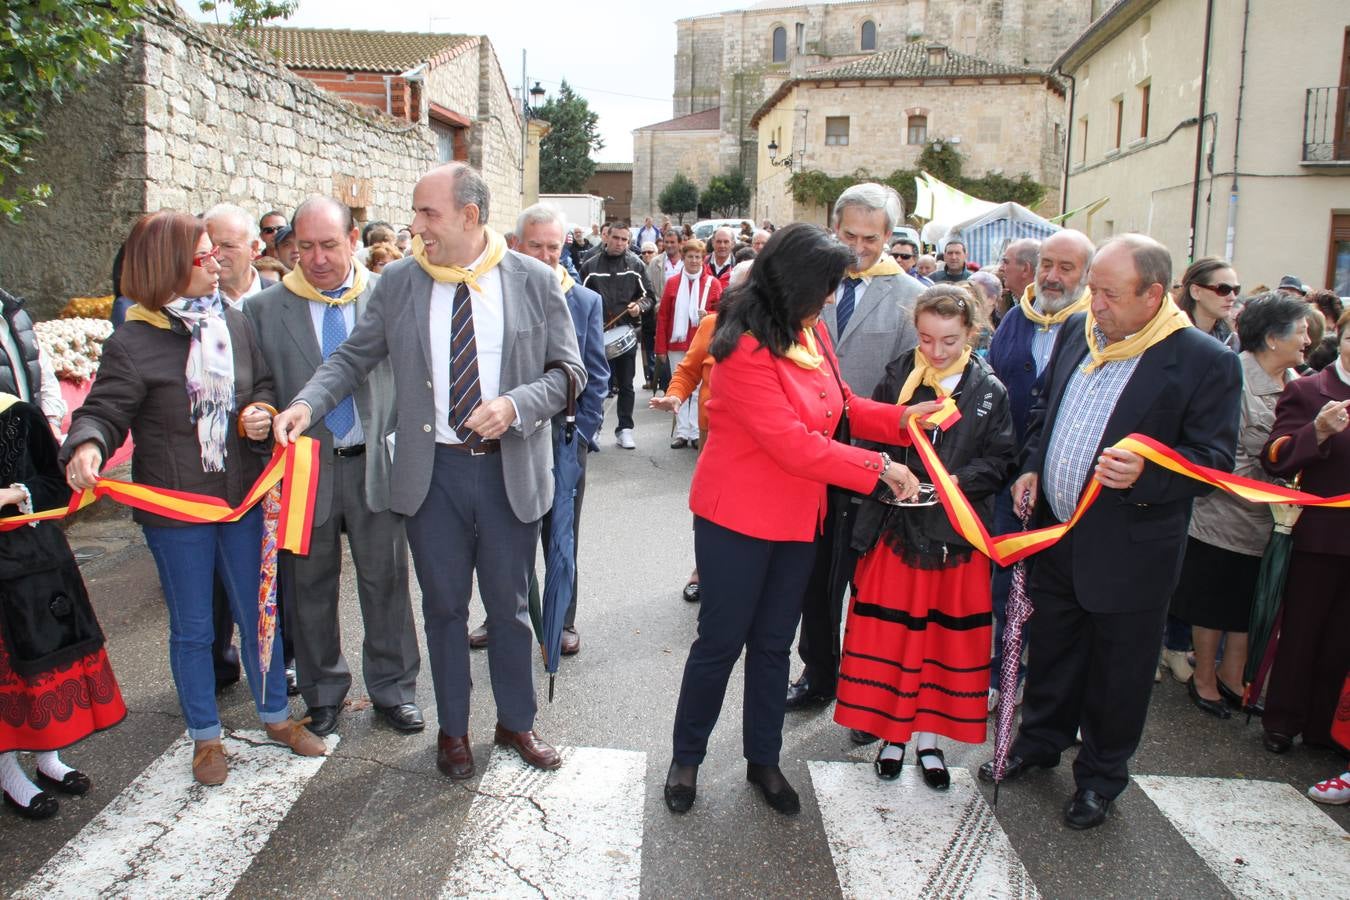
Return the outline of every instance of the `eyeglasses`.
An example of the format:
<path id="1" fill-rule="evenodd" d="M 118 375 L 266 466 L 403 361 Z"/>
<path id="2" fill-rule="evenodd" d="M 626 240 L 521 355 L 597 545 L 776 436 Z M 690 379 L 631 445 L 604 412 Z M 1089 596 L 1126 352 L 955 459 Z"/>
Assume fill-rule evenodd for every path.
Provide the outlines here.
<path id="1" fill-rule="evenodd" d="M 278 226 L 264 226 L 260 228 L 260 232 L 265 235 L 271 235 L 281 230 L 287 226 L 283 225 L 280 225 Z"/>
<path id="2" fill-rule="evenodd" d="M 1222 298 L 1231 295 L 1235 296 L 1241 293 L 1240 285 L 1235 284 L 1215 283 L 1216 284 L 1200 285 L 1200 286 L 1212 291 Z"/>
<path id="3" fill-rule="evenodd" d="M 902 260 L 909 260 L 914 258 L 914 254 L 910 253 L 895 253 L 893 255 L 895 259 Z"/>
<path id="4" fill-rule="evenodd" d="M 221 248 L 218 246 L 207 252 L 198 254 L 193 257 L 192 264 L 195 267 L 205 267 L 207 261 L 213 259 L 219 259 Z"/>

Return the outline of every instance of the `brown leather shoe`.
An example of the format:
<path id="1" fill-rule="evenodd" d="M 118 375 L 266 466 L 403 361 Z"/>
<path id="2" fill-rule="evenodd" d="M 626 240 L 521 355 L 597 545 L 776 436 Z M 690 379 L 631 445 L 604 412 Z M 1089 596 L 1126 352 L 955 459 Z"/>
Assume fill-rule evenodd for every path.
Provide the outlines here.
<path id="1" fill-rule="evenodd" d="M 562 633 L 561 646 L 561 655 L 566 656 L 576 655 L 579 652 L 581 644 L 579 636 L 574 627 L 565 627 Z"/>
<path id="2" fill-rule="evenodd" d="M 437 768 L 445 775 L 455 780 L 466 780 L 474 775 L 474 761 L 468 736 L 452 737 L 438 731 L 437 750 Z"/>
<path id="3" fill-rule="evenodd" d="M 514 732 L 509 731 L 499 723 L 495 728 L 494 743 L 514 749 L 527 764 L 533 767 L 546 770 L 557 769 L 561 764 L 561 757 L 556 749 L 539 739 L 534 731 Z"/>
<path id="4" fill-rule="evenodd" d="M 277 723 L 269 723 L 265 726 L 268 736 L 274 741 L 289 747 L 296 755 L 311 757 L 326 756 L 327 746 L 324 740 L 305 727 L 311 720 L 306 717 L 299 721 L 292 719 Z"/>
<path id="5" fill-rule="evenodd" d="M 222 742 L 218 740 L 200 741 L 195 743 L 192 769 L 194 780 L 203 785 L 214 786 L 225 783 L 228 772 L 228 764 Z"/>
<path id="6" fill-rule="evenodd" d="M 470 632 L 468 639 L 470 649 L 482 649 L 486 647 L 488 643 L 488 635 L 486 623 Z"/>

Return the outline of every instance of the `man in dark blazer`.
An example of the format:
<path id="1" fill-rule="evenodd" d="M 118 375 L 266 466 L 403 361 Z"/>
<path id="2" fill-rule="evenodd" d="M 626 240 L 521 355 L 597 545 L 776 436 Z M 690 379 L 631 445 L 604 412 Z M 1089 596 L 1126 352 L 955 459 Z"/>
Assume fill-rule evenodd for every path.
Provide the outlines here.
<path id="1" fill-rule="evenodd" d="M 903 203 L 896 191 L 876 183 L 859 183 L 842 192 L 833 209 L 834 233 L 855 252 L 857 263 L 820 314 L 835 347 L 842 379 L 855 395 L 869 399 L 891 362 L 918 344 L 913 315 L 915 300 L 924 288 L 883 253 L 895 226 L 904 220 Z M 798 653 L 805 666 L 799 679 L 788 686 L 787 709 L 801 709 L 830 702 L 834 697 L 840 650 L 839 632 L 843 595 L 856 563 L 856 554 L 850 547 L 851 522 L 861 498 L 843 489 L 832 488 L 823 535 L 816 543 L 817 558 L 804 597 Z M 871 736 L 859 731 L 854 736 L 859 743 L 874 740 Z"/>
<path id="2" fill-rule="evenodd" d="M 1083 745 L 1073 766 L 1077 789 L 1065 808 L 1065 824 L 1080 829 L 1101 825 L 1113 800 L 1128 784 L 1127 762 L 1137 747 L 1145 723 L 1165 613 L 1179 575 L 1193 498 L 1209 491 L 1206 485 L 1150 464 L 1133 452 L 1107 448 L 1132 432 L 1150 436 L 1197 464 L 1230 472 L 1234 466 L 1242 373 L 1236 355 L 1189 325 L 1167 295 L 1172 272 L 1168 250 L 1144 235 L 1125 235 L 1109 241 L 1096 253 L 1089 272 L 1090 312 L 1072 316 L 1061 329 L 1050 362 L 1046 388 L 1031 409 L 1021 475 L 1013 485 L 1013 496 L 1034 504 L 1034 528 L 1068 520 L 1090 477 L 1102 483 L 1102 494 L 1067 535 L 1033 558 L 1028 589 L 1034 612 L 1028 626 L 1029 662 L 1021 727 L 1009 757 L 1005 779 L 1015 778 L 1032 767 L 1054 767 L 1081 727 Z M 1096 353 L 1089 353 L 1087 329 L 1091 327 Z M 992 778 L 992 763 L 979 770 L 985 780 Z"/>
<path id="3" fill-rule="evenodd" d="M 385 439 L 393 431 L 394 383 L 389 361 L 377 364 L 354 392 L 310 432 L 322 444 L 311 550 L 307 557 L 283 553 L 281 560 L 289 591 L 285 627 L 295 647 L 298 687 L 308 706 L 309 729 L 322 737 L 336 729 L 339 712 L 351 685 L 351 673 L 342 652 L 338 610 L 343 531 L 351 548 L 364 629 L 362 670 L 368 695 L 378 715 L 399 732 L 416 732 L 424 729 L 423 715 L 415 703 L 416 680 L 420 665 L 409 587 L 407 543 L 402 519 L 389 508 L 390 459 Z M 301 254 L 296 269 L 281 282 L 243 301 L 243 309 L 257 332 L 259 344 L 276 380 L 278 398 L 287 403 L 304 387 L 324 359 L 337 349 L 367 308 L 378 276 L 366 272 L 354 258 L 358 232 L 347 208 L 331 198 L 314 197 L 299 205 L 292 222 Z"/>
<path id="4" fill-rule="evenodd" d="M 473 777 L 474 760 L 468 735 L 470 680 L 467 633 L 468 608 L 475 574 L 491 634 L 489 667 L 498 720 L 493 741 L 514 749 L 528 765 L 550 770 L 562 764 L 560 754 L 535 734 L 534 641 L 525 599 L 543 517 L 553 500 L 551 418 L 564 407 L 570 387 L 568 374 L 548 366 L 560 363 L 578 387 L 587 383 L 573 327 L 556 274 L 540 262 L 505 249 L 503 237 L 487 228 L 490 195 L 482 176 L 463 163 L 450 163 L 428 172 L 413 189 L 412 256 L 386 266 L 359 324 L 273 423 L 282 447 L 336 407 L 384 359 L 392 363 L 397 426 L 390 484 L 390 508 L 403 516 L 423 597 L 424 621 L 439 718 L 437 768 L 456 781 Z"/>

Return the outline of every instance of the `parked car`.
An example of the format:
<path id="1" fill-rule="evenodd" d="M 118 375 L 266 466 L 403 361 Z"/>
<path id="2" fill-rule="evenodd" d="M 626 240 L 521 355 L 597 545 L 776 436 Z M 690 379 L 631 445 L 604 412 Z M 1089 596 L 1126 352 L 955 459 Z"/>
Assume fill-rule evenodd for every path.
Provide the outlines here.
<path id="1" fill-rule="evenodd" d="M 739 233 L 745 219 L 712 219 L 698 221 L 693 227 L 694 236 L 705 243 L 709 241 L 715 230 L 721 227 L 730 227 L 735 235 Z"/>

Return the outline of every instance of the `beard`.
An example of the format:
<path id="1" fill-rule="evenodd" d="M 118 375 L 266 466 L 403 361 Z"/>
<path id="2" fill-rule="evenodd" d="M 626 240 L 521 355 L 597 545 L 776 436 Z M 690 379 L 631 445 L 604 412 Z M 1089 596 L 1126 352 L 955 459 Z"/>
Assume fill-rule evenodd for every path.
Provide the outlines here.
<path id="1" fill-rule="evenodd" d="M 1086 286 L 1080 281 L 1070 284 L 1065 284 L 1061 282 L 1049 282 L 1044 285 L 1037 281 L 1037 298 L 1040 302 L 1044 312 L 1051 314 L 1056 313 L 1068 307 L 1081 298 L 1086 290 Z"/>

